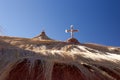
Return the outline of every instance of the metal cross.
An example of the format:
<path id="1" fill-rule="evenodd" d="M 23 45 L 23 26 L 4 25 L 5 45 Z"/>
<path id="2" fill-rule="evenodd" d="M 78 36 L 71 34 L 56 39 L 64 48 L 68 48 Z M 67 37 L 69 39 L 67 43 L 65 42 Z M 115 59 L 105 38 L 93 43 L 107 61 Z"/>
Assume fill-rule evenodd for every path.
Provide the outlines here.
<path id="1" fill-rule="evenodd" d="M 70 32 L 71 34 L 71 38 L 73 38 L 73 34 L 74 32 L 78 32 L 78 30 L 74 30 L 73 27 L 73 25 L 71 25 L 70 28 L 70 30 L 65 30 L 66 33 Z"/>

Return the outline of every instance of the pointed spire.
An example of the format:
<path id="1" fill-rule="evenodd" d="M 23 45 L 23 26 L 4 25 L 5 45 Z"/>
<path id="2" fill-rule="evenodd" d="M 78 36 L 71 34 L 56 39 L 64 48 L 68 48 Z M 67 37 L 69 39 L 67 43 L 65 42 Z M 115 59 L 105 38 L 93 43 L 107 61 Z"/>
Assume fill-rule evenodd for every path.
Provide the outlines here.
<path id="1" fill-rule="evenodd" d="M 42 37 L 46 36 L 46 34 L 44 30 L 40 33 L 41 38 Z"/>
<path id="2" fill-rule="evenodd" d="M 37 36 L 33 38 L 36 38 L 34 39 L 45 40 L 53 40 L 47 36 L 44 30 Z"/>

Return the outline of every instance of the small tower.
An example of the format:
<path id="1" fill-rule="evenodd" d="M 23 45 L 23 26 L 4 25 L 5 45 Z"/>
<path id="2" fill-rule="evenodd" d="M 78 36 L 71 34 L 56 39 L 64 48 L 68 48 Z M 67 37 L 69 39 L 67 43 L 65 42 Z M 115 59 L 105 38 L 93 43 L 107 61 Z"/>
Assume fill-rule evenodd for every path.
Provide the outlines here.
<path id="1" fill-rule="evenodd" d="M 68 39 L 67 42 L 72 43 L 81 43 L 75 38 L 74 37 L 73 33 L 76 32 L 78 32 L 78 30 L 74 30 L 73 25 L 71 25 L 70 28 L 70 30 L 65 30 L 66 33 L 70 32 L 69 33 L 71 34 L 71 38 Z"/>
<path id="2" fill-rule="evenodd" d="M 33 38 L 35 39 L 44 40 L 54 40 L 50 38 L 46 35 L 46 34 L 44 30 L 37 36 Z"/>

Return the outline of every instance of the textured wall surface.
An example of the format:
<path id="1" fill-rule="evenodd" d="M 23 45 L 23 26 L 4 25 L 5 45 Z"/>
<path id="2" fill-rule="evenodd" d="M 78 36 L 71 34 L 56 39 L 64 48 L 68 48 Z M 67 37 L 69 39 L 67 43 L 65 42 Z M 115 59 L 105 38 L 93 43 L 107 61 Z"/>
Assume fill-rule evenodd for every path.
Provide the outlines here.
<path id="1" fill-rule="evenodd" d="M 1 36 L 0 39 L 0 80 L 120 80 L 120 48 L 118 47 L 105 46 L 94 44 L 74 44 L 63 42 L 51 40 L 43 40 L 31 39 L 23 38 L 9 37 Z"/>

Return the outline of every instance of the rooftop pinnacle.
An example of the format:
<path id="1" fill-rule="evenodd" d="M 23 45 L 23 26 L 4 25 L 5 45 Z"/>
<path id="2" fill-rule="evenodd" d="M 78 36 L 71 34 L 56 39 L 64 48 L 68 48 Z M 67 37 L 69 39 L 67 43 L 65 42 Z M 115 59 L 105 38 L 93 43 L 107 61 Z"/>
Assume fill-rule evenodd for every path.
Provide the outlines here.
<path id="1" fill-rule="evenodd" d="M 37 36 L 33 38 L 36 38 L 34 39 L 45 40 L 53 40 L 47 36 L 44 30 Z"/>
<path id="2" fill-rule="evenodd" d="M 73 34 L 74 32 L 78 32 L 78 30 L 74 30 L 73 27 L 73 25 L 71 25 L 70 28 L 70 30 L 65 30 L 66 33 L 70 32 L 71 34 L 71 38 L 73 38 Z"/>
<path id="3" fill-rule="evenodd" d="M 71 34 L 71 38 L 68 39 L 67 42 L 74 43 L 79 43 L 79 41 L 75 38 L 74 37 L 73 33 L 76 32 L 78 32 L 78 30 L 74 30 L 73 27 L 73 25 L 71 25 L 70 28 L 70 30 L 65 30 L 66 33 L 70 32 Z"/>

